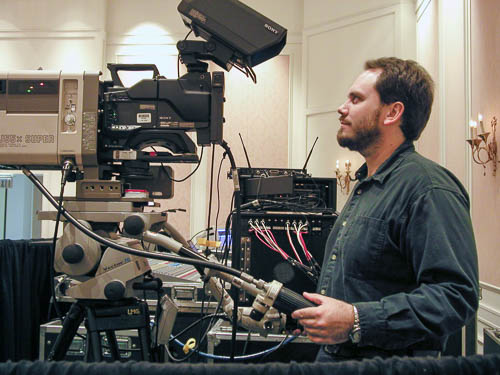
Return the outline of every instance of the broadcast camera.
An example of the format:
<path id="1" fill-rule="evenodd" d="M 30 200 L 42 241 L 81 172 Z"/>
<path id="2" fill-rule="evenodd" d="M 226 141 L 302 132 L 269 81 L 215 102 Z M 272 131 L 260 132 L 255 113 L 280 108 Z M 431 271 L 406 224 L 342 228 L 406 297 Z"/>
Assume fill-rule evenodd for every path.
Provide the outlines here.
<path id="1" fill-rule="evenodd" d="M 0 73 L 0 164 L 7 166 L 24 166 L 34 169 L 59 169 L 65 161 L 71 160 L 76 167 L 73 178 L 77 181 L 77 198 L 112 200 L 120 199 L 127 189 L 149 189 L 149 198 L 169 198 L 173 195 L 171 168 L 150 165 L 161 163 L 198 163 L 197 147 L 186 132 L 196 132 L 197 145 L 221 144 L 223 137 L 224 73 L 218 72 L 208 73 L 205 60 L 211 60 L 226 70 L 234 66 L 255 76 L 251 68 L 277 55 L 286 44 L 286 29 L 268 19 L 236 0 L 183 0 L 178 7 L 184 22 L 197 35 L 205 41 L 184 40 L 177 43 L 181 62 L 187 66 L 187 73 L 178 79 L 168 79 L 161 77 L 155 65 L 136 65 L 108 64 L 112 81 L 101 81 L 97 72 L 81 72 L 17 71 Z M 124 70 L 152 70 L 152 78 L 142 80 L 128 88 L 124 88 L 118 73 Z M 159 151 L 142 151 L 149 147 L 158 147 Z"/>

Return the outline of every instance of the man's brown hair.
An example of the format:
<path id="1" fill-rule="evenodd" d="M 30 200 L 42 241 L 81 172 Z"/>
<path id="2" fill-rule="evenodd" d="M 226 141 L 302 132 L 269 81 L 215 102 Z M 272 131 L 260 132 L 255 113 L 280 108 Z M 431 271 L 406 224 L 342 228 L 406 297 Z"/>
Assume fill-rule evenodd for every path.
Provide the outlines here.
<path id="1" fill-rule="evenodd" d="M 404 60 L 393 57 L 384 57 L 378 59 L 370 60 L 365 63 L 365 69 L 381 69 L 382 71 L 376 82 L 375 87 L 380 96 L 382 103 L 389 104 L 400 100 L 405 106 L 401 125 L 401 129 L 407 140 L 417 140 L 429 120 L 433 101 L 434 83 L 430 75 L 423 67 L 413 60 Z"/>

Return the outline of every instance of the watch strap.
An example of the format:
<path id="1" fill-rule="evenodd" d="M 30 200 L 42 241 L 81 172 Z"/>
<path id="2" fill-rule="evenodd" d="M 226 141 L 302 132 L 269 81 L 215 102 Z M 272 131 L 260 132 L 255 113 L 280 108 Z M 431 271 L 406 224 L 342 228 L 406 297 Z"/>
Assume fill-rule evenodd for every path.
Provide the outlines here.
<path id="1" fill-rule="evenodd" d="M 353 304 L 354 319 L 354 323 L 352 328 L 349 334 L 349 339 L 350 339 L 352 343 L 356 344 L 360 342 L 361 340 L 361 329 L 359 315 L 357 308 Z"/>

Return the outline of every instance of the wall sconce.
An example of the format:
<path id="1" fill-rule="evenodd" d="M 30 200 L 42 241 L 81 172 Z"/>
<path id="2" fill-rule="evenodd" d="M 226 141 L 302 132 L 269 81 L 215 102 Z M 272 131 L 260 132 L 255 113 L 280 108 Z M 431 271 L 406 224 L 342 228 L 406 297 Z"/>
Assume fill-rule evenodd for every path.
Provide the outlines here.
<path id="1" fill-rule="evenodd" d="M 470 133 L 471 139 L 467 139 L 467 141 L 471 146 L 473 162 L 483 166 L 484 170 L 484 175 L 486 175 L 486 164 L 491 161 L 493 162 L 493 170 L 492 175 L 496 177 L 497 161 L 497 154 L 496 131 L 497 119 L 495 116 L 491 121 L 491 127 L 492 139 L 488 144 L 488 137 L 491 133 L 485 131 L 483 123 L 483 117 L 480 113 L 478 116 L 480 134 L 477 134 L 477 121 L 471 120 L 469 124 L 470 128 Z M 482 160 L 481 154 L 484 156 Z M 485 154 L 486 158 L 484 158 Z"/>
<path id="2" fill-rule="evenodd" d="M 341 192 L 346 193 L 344 194 L 349 194 L 350 190 L 350 182 L 355 180 L 357 179 L 350 176 L 351 170 L 350 171 L 351 163 L 349 160 L 346 160 L 345 165 L 345 171 L 344 175 L 340 170 L 339 165 L 339 160 L 337 160 L 336 163 L 336 168 L 335 172 L 336 174 L 337 184 L 340 188 Z"/>

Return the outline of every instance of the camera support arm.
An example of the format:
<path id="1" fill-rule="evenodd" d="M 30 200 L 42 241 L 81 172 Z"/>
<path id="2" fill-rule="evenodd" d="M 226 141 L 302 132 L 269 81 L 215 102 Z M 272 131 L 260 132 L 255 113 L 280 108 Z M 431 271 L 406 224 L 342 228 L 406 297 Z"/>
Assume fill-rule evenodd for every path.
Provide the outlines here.
<path id="1" fill-rule="evenodd" d="M 186 65 L 188 72 L 199 71 L 206 72 L 207 70 L 208 64 L 202 62 L 199 60 L 211 60 L 228 72 L 232 66 L 229 62 L 233 55 L 233 51 L 225 46 L 221 43 L 211 39 L 207 41 L 185 40 L 180 41 L 177 43 L 177 47 L 179 54 L 182 63 Z"/>

